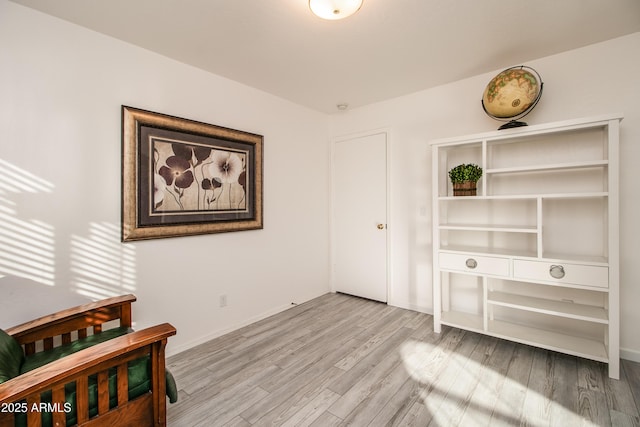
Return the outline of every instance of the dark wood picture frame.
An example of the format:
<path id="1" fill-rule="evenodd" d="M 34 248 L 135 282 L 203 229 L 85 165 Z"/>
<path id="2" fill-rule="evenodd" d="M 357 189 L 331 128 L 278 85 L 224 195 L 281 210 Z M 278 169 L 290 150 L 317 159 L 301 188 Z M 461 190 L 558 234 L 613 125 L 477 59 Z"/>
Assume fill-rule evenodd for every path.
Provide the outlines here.
<path id="1" fill-rule="evenodd" d="M 122 242 L 128 241 L 257 229 L 263 229 L 263 136 L 126 106 L 122 106 Z"/>

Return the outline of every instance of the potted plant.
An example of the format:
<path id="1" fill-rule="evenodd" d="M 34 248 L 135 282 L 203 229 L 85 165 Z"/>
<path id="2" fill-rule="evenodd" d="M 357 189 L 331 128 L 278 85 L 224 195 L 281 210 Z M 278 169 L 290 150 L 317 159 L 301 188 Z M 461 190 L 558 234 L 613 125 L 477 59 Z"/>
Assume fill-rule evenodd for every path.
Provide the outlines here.
<path id="1" fill-rule="evenodd" d="M 461 164 L 449 170 L 449 176 L 453 185 L 454 196 L 476 196 L 477 181 L 481 178 L 483 171 L 481 167 L 475 164 Z"/>

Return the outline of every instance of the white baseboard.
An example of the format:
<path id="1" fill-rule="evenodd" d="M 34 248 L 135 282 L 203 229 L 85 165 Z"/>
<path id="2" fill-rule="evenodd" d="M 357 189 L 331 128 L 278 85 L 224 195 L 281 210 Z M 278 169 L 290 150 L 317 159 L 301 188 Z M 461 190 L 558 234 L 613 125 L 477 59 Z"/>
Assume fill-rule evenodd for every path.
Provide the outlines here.
<path id="1" fill-rule="evenodd" d="M 631 361 L 640 363 L 640 351 L 622 348 L 620 350 L 620 355 L 621 359 L 623 359 Z"/>

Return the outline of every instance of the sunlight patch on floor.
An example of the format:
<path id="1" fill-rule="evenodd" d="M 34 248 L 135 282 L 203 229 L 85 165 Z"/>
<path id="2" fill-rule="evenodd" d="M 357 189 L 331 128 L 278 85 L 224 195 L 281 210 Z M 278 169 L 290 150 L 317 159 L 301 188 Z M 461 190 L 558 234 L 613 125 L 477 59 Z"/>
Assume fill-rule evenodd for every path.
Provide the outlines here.
<path id="1" fill-rule="evenodd" d="M 452 351 L 445 346 L 411 340 L 402 345 L 400 351 L 405 368 L 413 379 L 421 384 L 420 401 L 432 416 L 432 425 L 488 425 L 495 419 L 499 419 L 502 425 L 525 424 L 531 426 L 549 426 L 549 415 L 553 414 L 553 419 L 580 420 L 580 426 L 597 427 L 596 424 L 558 403 L 517 382 L 470 358 Z M 534 414 L 526 414 L 525 420 L 514 419 L 512 414 L 520 414 L 521 408 L 510 407 L 508 402 L 500 401 L 500 392 L 503 388 L 518 393 L 523 397 L 527 395 L 528 403 L 537 404 L 536 412 L 543 415 L 539 417 Z"/>

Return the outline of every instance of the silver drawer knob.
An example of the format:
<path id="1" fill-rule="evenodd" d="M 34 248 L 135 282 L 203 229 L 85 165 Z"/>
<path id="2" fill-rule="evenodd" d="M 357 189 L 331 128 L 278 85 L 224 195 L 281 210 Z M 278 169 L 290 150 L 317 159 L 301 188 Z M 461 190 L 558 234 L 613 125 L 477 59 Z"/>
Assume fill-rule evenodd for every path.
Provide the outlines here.
<path id="1" fill-rule="evenodd" d="M 551 265 L 549 270 L 549 274 L 554 278 L 559 279 L 563 278 L 565 275 L 565 271 L 562 265 Z"/>
<path id="2" fill-rule="evenodd" d="M 470 258 L 466 260 L 465 264 L 467 268 L 473 269 L 477 267 L 477 262 L 475 259 L 471 258 Z"/>

